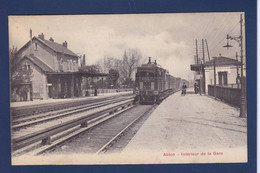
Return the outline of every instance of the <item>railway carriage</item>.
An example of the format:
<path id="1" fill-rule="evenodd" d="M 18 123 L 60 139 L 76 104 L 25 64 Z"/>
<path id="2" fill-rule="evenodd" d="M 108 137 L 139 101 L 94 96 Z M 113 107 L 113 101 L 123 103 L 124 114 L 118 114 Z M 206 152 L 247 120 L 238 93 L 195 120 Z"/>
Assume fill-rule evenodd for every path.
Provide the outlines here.
<path id="1" fill-rule="evenodd" d="M 170 75 L 168 71 L 164 69 L 157 64 L 156 61 L 152 64 L 151 59 L 149 56 L 149 60 L 147 64 L 143 64 L 142 66 L 137 68 L 136 79 L 135 88 L 134 92 L 136 96 L 136 100 L 139 100 L 140 103 L 155 103 L 159 104 L 162 100 L 171 94 L 175 90 L 179 88 L 181 80 Z"/>

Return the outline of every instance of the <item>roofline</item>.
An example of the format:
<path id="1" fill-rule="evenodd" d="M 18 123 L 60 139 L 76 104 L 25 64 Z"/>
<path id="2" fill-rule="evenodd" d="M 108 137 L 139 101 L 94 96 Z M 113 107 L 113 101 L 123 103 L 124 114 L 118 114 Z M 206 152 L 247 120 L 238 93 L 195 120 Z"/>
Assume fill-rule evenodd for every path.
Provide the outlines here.
<path id="1" fill-rule="evenodd" d="M 74 55 L 67 54 L 63 52 L 58 52 L 48 45 L 43 41 L 40 39 L 36 37 L 35 38 L 45 45 L 51 49 L 56 53 L 61 53 L 62 54 L 63 53 L 64 54 L 78 58 L 80 56 Z M 67 49 L 68 49 L 68 48 L 67 47 Z"/>
<path id="2" fill-rule="evenodd" d="M 36 39 L 37 40 L 49 48 L 56 53 L 58 53 L 62 54 L 62 52 L 58 52 L 48 45 L 43 41 L 40 39 L 34 36 L 32 39 L 32 40 Z M 16 52 L 18 53 L 16 54 L 19 54 L 22 50 L 23 49 L 29 45 L 31 41 L 30 40 Z M 65 53 L 63 53 L 63 54 L 77 58 L 80 56 L 77 55 L 72 55 Z"/>
<path id="3" fill-rule="evenodd" d="M 53 68 L 43 61 L 37 56 L 33 54 L 34 55 L 30 55 L 28 56 L 33 56 L 37 58 L 39 59 L 37 60 L 39 60 L 44 64 L 50 68 L 51 70 L 55 71 Z"/>
<path id="4" fill-rule="evenodd" d="M 25 59 L 27 59 L 39 68 L 41 71 L 45 72 L 41 67 L 34 62 L 26 55 L 23 57 L 22 57 L 19 63 L 20 63 Z"/>
<path id="5" fill-rule="evenodd" d="M 25 55 L 20 61 L 19 63 L 21 63 L 23 59 L 25 59 L 26 58 L 39 68 L 44 72 L 47 73 L 47 71 L 43 70 L 42 67 L 41 67 L 34 62 L 30 59 L 30 55 Z M 51 69 L 51 70 L 56 71 L 54 69 L 41 60 L 36 56 L 35 57 L 37 58 L 43 63 Z M 34 55 L 33 54 L 33 56 L 34 56 Z"/>

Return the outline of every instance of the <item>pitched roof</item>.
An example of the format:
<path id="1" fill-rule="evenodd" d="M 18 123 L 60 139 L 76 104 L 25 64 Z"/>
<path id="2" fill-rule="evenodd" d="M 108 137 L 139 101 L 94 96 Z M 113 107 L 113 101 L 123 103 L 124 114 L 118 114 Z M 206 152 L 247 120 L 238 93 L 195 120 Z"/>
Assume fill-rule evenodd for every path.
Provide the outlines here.
<path id="1" fill-rule="evenodd" d="M 54 42 L 44 39 L 39 38 L 37 37 L 33 37 L 32 40 L 37 40 L 45 45 L 54 51 L 58 53 L 70 55 L 76 57 L 78 57 L 78 55 L 77 55 L 66 47 L 61 44 Z M 17 53 L 19 54 L 19 52 L 20 52 L 28 46 L 30 45 L 30 39 L 23 47 L 19 49 Z"/>
<path id="2" fill-rule="evenodd" d="M 78 57 L 78 55 L 77 55 L 70 50 L 66 47 L 58 43 L 54 42 L 44 39 L 37 38 L 37 39 L 52 49 L 56 52 L 67 54 L 69 55 Z"/>
<path id="3" fill-rule="evenodd" d="M 29 59 L 32 63 L 39 67 L 39 68 L 45 72 L 55 72 L 54 69 L 53 69 L 45 63 L 38 58 L 32 54 L 29 55 L 24 57 L 25 58 Z"/>
<path id="4" fill-rule="evenodd" d="M 224 66 L 237 65 L 241 65 L 240 61 L 238 61 L 234 59 L 226 57 L 222 57 L 223 56 L 219 57 L 213 57 L 213 59 L 209 61 L 205 62 L 205 64 L 203 64 L 207 67 L 208 66 L 214 66 L 214 60 L 215 58 L 215 62 L 216 66 Z"/>

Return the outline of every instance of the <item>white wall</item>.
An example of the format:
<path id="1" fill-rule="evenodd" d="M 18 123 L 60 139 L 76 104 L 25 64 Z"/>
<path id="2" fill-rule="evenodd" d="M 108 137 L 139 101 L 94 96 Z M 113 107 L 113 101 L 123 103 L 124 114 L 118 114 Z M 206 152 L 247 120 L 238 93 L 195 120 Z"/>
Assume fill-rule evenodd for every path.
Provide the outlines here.
<path id="1" fill-rule="evenodd" d="M 47 82 L 47 78 L 45 74 L 36 66 L 30 61 L 27 59 L 25 59 L 21 64 L 22 67 L 26 62 L 29 66 L 30 64 L 31 69 L 33 70 L 32 75 L 31 82 L 32 80 L 33 95 L 37 94 L 37 95 L 39 94 L 41 99 L 48 99 L 48 93 Z"/>
<path id="2" fill-rule="evenodd" d="M 216 67 L 216 83 L 218 86 L 219 82 L 218 72 L 227 72 L 228 76 L 227 77 L 227 83 L 230 84 L 236 84 L 237 71 L 237 67 L 235 66 L 228 66 L 224 67 Z M 208 85 L 214 85 L 214 67 L 205 67 L 205 86 L 206 94 L 208 91 Z M 240 76 L 240 67 L 238 71 L 239 73 Z"/>

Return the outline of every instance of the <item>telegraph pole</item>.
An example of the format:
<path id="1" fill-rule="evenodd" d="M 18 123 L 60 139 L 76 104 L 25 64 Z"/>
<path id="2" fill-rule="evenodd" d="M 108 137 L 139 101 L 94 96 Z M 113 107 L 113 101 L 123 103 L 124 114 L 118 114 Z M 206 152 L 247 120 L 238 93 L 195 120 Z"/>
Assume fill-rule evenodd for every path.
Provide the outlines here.
<path id="1" fill-rule="evenodd" d="M 196 40 L 196 53 L 197 63 L 196 64 L 200 63 L 199 62 L 198 57 L 198 53 L 197 42 L 197 38 Z"/>
<path id="2" fill-rule="evenodd" d="M 236 51 L 236 60 L 237 64 L 236 62 L 237 72 L 237 77 L 236 82 L 238 85 L 238 78 L 239 74 L 238 71 L 239 73 L 238 62 L 238 55 Z"/>
<path id="3" fill-rule="evenodd" d="M 244 82 L 245 82 L 247 81 L 243 81 L 243 30 L 242 32 L 243 26 L 242 28 L 243 23 L 242 14 L 240 14 L 240 38 L 241 44 L 240 42 L 241 46 L 241 102 L 240 113 L 240 117 L 246 117 L 245 110 L 245 90 L 244 86 L 245 88 Z"/>
<path id="4" fill-rule="evenodd" d="M 205 39 L 205 42 L 207 47 L 208 57 L 210 61 L 210 55 L 207 42 L 207 39 Z"/>
<path id="5" fill-rule="evenodd" d="M 205 59 L 204 50 L 204 39 L 202 39 L 202 51 L 203 55 L 202 53 L 203 59 L 203 65 L 205 63 Z"/>
<path id="6" fill-rule="evenodd" d="M 241 50 L 241 56 L 240 54 L 241 60 L 241 82 L 240 80 L 241 86 L 241 98 L 240 113 L 240 117 L 246 117 L 245 108 L 245 90 L 246 90 L 245 86 L 246 86 L 244 82 L 247 82 L 243 80 L 243 60 L 244 62 L 243 57 L 243 21 L 242 14 L 240 14 L 240 36 L 238 37 L 232 37 L 228 35 L 227 36 L 227 45 L 222 47 L 233 47 L 228 44 L 228 39 L 234 40 L 233 39 L 238 42 L 241 49 L 240 52 Z"/>
<path id="7" fill-rule="evenodd" d="M 215 57 L 214 59 L 214 96 L 216 100 L 216 68 Z"/>

